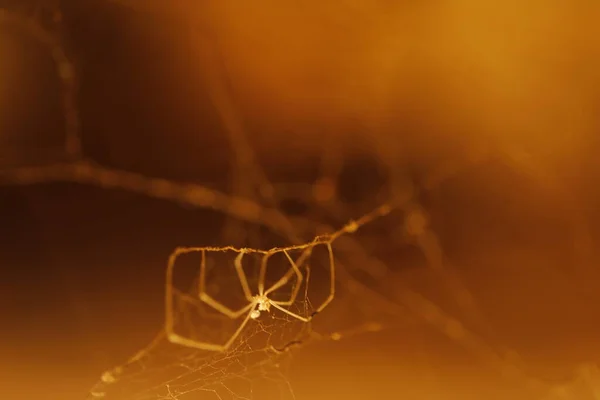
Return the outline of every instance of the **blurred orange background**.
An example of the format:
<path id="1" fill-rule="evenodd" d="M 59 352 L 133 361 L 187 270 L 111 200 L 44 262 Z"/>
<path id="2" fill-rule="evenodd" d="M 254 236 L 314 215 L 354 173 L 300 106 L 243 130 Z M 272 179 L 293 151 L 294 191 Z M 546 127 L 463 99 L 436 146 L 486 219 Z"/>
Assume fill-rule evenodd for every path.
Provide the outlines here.
<path id="1" fill-rule="evenodd" d="M 600 273 L 597 268 L 600 169 L 597 161 L 600 95 L 600 4 L 594 1 L 550 2 L 401 1 L 275 2 L 149 2 L 96 0 L 87 2 L 19 3 L 10 4 L 34 20 L 61 9 L 61 21 L 49 24 L 77 70 L 77 99 L 84 155 L 104 165 L 168 179 L 194 181 L 226 192 L 231 189 L 233 151 L 211 90 L 213 79 L 224 76 L 248 140 L 271 181 L 311 179 L 316 159 L 338 151 L 349 159 L 364 157 L 377 161 L 392 177 L 411 173 L 423 180 L 449 165 L 461 167 L 421 198 L 446 255 L 493 323 L 496 340 L 520 353 L 532 374 L 558 383 L 582 363 L 600 359 Z M 0 394 L 11 399 L 82 399 L 101 374 L 147 344 L 163 324 L 164 264 L 173 247 L 214 243 L 224 216 L 134 194 L 66 183 L 27 186 L 0 186 L 2 288 L 0 292 L 3 317 L 0 333 Z M 339 398 L 474 399 L 532 398 L 424 323 L 398 321 L 399 327 L 344 340 L 305 346 L 294 358 L 289 376 L 298 400 Z M 0 170 L 61 159 L 64 125 L 60 83 L 49 51 L 18 24 L 0 23 Z M 435 299 L 443 284 L 422 271 L 425 260 L 393 260 L 399 281 Z M 373 178 L 360 169 L 348 181 L 369 183 Z M 30 11 L 41 4 L 41 13 L 35 18 Z M 582 393 L 567 398 L 588 400 Z"/>

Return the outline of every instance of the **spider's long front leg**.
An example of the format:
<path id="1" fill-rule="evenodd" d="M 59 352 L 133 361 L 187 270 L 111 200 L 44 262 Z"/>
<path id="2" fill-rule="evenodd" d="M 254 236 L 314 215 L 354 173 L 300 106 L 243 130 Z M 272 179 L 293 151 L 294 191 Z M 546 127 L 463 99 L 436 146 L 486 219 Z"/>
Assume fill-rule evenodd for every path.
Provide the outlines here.
<path id="1" fill-rule="evenodd" d="M 168 261 L 166 277 L 165 306 L 165 331 L 167 339 L 172 343 L 201 350 L 222 352 L 227 351 L 239 336 L 251 318 L 258 305 L 256 301 L 250 296 L 250 302 L 246 305 L 238 310 L 233 310 L 220 303 L 208 295 L 205 291 L 205 285 L 206 249 L 202 248 L 177 248 L 170 256 Z M 174 303 L 174 296 L 177 291 L 173 286 L 173 272 L 176 259 L 182 254 L 192 253 L 190 252 L 201 252 L 202 257 L 201 266 L 199 288 L 199 300 L 226 316 L 232 319 L 237 319 L 247 311 L 247 314 L 245 318 L 225 344 L 222 345 L 213 343 L 199 341 L 179 335 L 175 332 Z M 185 298 L 186 301 L 196 304 L 196 300 Z M 241 256 L 238 257 L 241 265 Z"/>
<path id="2" fill-rule="evenodd" d="M 250 303 L 250 307 L 246 316 L 243 321 L 233 334 L 229 340 L 223 345 L 223 351 L 227 350 L 236 340 L 240 335 L 243 330 L 252 317 L 253 313 L 258 305 L 255 303 Z"/>
<path id="3" fill-rule="evenodd" d="M 245 296 L 250 303 L 237 310 L 234 310 L 224 305 L 206 293 L 206 252 L 204 249 L 201 253 L 201 260 L 200 273 L 199 286 L 198 290 L 199 292 L 198 296 L 200 300 L 217 311 L 232 319 L 237 319 L 246 312 L 253 306 L 253 299 L 250 294 L 245 275 L 241 269 L 241 259 L 244 253 L 240 253 L 236 258 L 236 270 L 238 270 L 238 264 L 239 264 L 241 272 L 237 272 L 245 279 L 243 281 L 240 277 Z"/>
<path id="4" fill-rule="evenodd" d="M 283 312 L 288 315 L 297 319 L 303 322 L 309 322 L 315 314 L 315 313 L 307 317 L 302 316 L 291 311 L 290 311 L 279 304 L 271 301 L 270 304 L 273 307 Z"/>
<path id="5" fill-rule="evenodd" d="M 245 298 L 250 302 L 254 301 L 251 291 L 249 287 L 248 280 L 244 271 L 242 263 L 242 259 L 245 253 L 242 250 L 236 257 L 234 261 L 234 266 L 244 293 Z"/>
<path id="6" fill-rule="evenodd" d="M 285 301 L 276 301 L 277 304 L 285 306 L 289 306 L 293 304 L 296 300 L 297 296 L 302 284 L 304 277 L 296 263 L 291 257 L 287 251 L 283 249 L 283 251 L 291 266 L 290 270 L 278 281 L 269 288 L 264 294 L 267 295 L 278 289 L 288 283 L 292 276 L 296 275 L 297 280 L 296 284 L 293 289 L 289 300 Z M 304 255 L 311 252 L 309 251 L 304 252 L 301 257 L 302 263 L 304 260 Z"/>
<path id="7" fill-rule="evenodd" d="M 203 292 L 204 293 L 200 293 L 200 300 L 212 308 L 230 318 L 231 319 L 236 319 L 238 318 L 254 306 L 254 301 L 248 304 L 237 310 L 234 310 L 224 305 L 213 298 L 209 295 Z"/>
<path id="8" fill-rule="evenodd" d="M 265 294 L 265 290 L 264 283 L 265 285 L 266 275 L 267 265 L 268 261 L 272 254 L 268 253 L 263 255 L 263 259 L 262 257 L 261 262 L 259 273 L 258 288 L 258 292 L 259 296 L 264 296 Z"/>
<path id="9" fill-rule="evenodd" d="M 336 278 L 335 269 L 335 260 L 332 248 L 331 243 L 327 243 L 328 256 L 329 260 L 330 272 L 330 293 L 326 300 L 314 311 L 313 315 L 319 313 L 331 303 L 335 297 L 335 282 Z"/>
<path id="10" fill-rule="evenodd" d="M 183 337 L 177 334 L 170 329 L 167 332 L 167 338 L 172 343 L 196 349 L 219 352 L 223 352 L 227 351 L 240 335 L 251 318 L 252 313 L 256 307 L 256 304 L 251 304 L 247 314 L 243 321 L 225 344 L 221 345 L 210 343 L 197 341 L 192 339 Z"/>
<path id="11" fill-rule="evenodd" d="M 332 248 L 330 243 L 327 243 L 328 256 L 330 268 L 330 292 L 328 296 L 320 306 L 314 310 L 310 316 L 305 317 L 290 311 L 284 307 L 292 305 L 296 300 L 299 290 L 299 284 L 294 290 L 292 298 L 288 301 L 271 301 L 271 305 L 277 309 L 293 317 L 302 321 L 307 322 L 311 320 L 313 316 L 319 313 L 331 303 L 335 297 L 335 261 Z M 308 278 L 310 275 L 310 269 L 307 269 L 307 286 L 308 284 Z"/>
<path id="12" fill-rule="evenodd" d="M 296 295 L 289 301 L 270 301 L 270 305 L 286 314 L 295 318 L 303 322 L 310 322 L 317 312 L 312 313 L 306 317 L 299 314 L 293 312 L 283 307 L 289 307 L 296 299 L 298 292 L 299 291 L 295 291 Z M 310 269 L 307 269 L 307 272 L 305 280 L 307 285 L 309 284 L 310 274 Z M 308 294 L 307 292 L 308 286 L 307 286 L 305 290 L 306 290 L 305 294 L 305 298 L 308 298 Z M 305 304 L 305 312 L 306 308 L 307 304 Z M 298 284 L 298 288 L 300 287 Z"/>

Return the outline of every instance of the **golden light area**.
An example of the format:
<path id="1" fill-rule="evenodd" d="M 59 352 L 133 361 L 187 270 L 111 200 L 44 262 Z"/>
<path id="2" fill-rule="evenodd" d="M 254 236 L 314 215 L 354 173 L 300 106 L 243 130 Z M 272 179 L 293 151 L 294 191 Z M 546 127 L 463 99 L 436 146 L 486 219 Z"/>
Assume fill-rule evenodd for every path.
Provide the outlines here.
<path id="1" fill-rule="evenodd" d="M 600 400 L 600 214 L 599 165 L 600 93 L 600 3 L 592 1 L 553 2 L 403 1 L 175 1 L 94 0 L 78 2 L 24 0 L 0 7 L 0 241 L 2 325 L 0 332 L 0 400 L 266 400 L 393 399 L 414 400 Z"/>
<path id="2" fill-rule="evenodd" d="M 495 2 L 483 4 L 472 1 L 433 2 L 427 5 L 389 2 L 350 2 L 327 6 L 312 2 L 299 5 L 270 1 L 244 4 L 220 3 L 211 10 L 212 24 L 235 89 L 253 116 L 267 126 L 301 126 L 309 121 L 327 123 L 342 132 L 350 120 L 364 125 L 381 151 L 390 151 L 389 158 L 397 157 L 398 151 L 411 152 L 416 150 L 397 139 L 408 121 L 423 131 L 441 131 L 445 133 L 420 133 L 442 146 L 468 140 L 518 147 L 554 161 L 557 152 L 576 152 L 584 143 L 593 126 L 592 87 L 598 83 L 598 30 L 592 16 L 599 12 L 598 5 L 576 3 L 559 5 L 540 2 Z M 308 127 L 297 134 L 311 135 Z"/>

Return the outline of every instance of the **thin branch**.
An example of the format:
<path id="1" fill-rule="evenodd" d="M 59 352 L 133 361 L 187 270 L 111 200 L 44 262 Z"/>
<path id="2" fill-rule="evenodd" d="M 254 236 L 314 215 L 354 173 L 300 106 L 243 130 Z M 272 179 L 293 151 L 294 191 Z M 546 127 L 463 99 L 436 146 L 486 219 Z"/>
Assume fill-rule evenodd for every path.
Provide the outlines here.
<path id="1" fill-rule="evenodd" d="M 217 190 L 195 183 L 187 183 L 171 181 L 166 179 L 150 177 L 137 173 L 110 168 L 98 165 L 90 161 L 79 161 L 72 163 L 65 163 L 46 166 L 23 167 L 4 170 L 0 170 L 0 183 L 18 185 L 28 185 L 53 182 L 70 182 L 91 185 L 107 189 L 119 189 L 152 197 L 166 200 L 198 208 L 209 208 L 270 229 L 275 232 L 283 235 L 296 244 L 303 242 L 296 236 L 294 227 L 283 213 L 273 208 L 264 207 L 246 198 L 231 196 Z"/>

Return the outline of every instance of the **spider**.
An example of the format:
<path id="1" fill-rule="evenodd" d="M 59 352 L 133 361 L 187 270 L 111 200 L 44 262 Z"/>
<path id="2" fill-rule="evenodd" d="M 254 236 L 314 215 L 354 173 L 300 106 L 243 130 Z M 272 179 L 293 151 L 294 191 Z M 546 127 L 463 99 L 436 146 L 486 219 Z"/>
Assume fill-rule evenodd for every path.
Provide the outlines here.
<path id="1" fill-rule="evenodd" d="M 166 328 L 168 340 L 173 343 L 197 349 L 221 352 L 227 351 L 236 340 L 250 320 L 257 320 L 264 312 L 269 313 L 274 308 L 298 320 L 307 323 L 318 313 L 322 311 L 334 298 L 334 283 L 335 277 L 331 245 L 326 243 L 329 254 L 331 283 L 329 296 L 312 314 L 306 317 L 293 312 L 286 308 L 292 306 L 296 300 L 304 277 L 297 264 L 290 256 L 286 249 L 265 252 L 260 265 L 258 285 L 258 293 L 253 295 L 250 289 L 248 281 L 242 265 L 243 256 L 251 250 L 244 249 L 240 250 L 234 261 L 234 266 L 244 294 L 248 304 L 237 310 L 232 309 L 224 305 L 209 295 L 205 290 L 206 248 L 179 248 L 171 255 L 168 271 L 169 281 L 175 259 L 180 254 L 195 251 L 201 251 L 201 267 L 199 283 L 199 299 L 213 309 L 234 320 L 246 315 L 243 320 L 231 337 L 223 344 L 218 344 L 198 341 L 178 335 L 173 328 L 173 317 L 171 312 L 172 302 L 172 296 L 169 282 L 167 282 L 167 311 Z M 284 253 L 291 266 L 287 273 L 270 287 L 265 289 L 266 270 L 269 257 L 280 251 Z M 281 301 L 272 299 L 268 296 L 288 283 L 295 276 L 297 281 L 288 300 Z M 300 265 L 313 249 L 308 248 L 302 255 L 299 260 Z"/>

